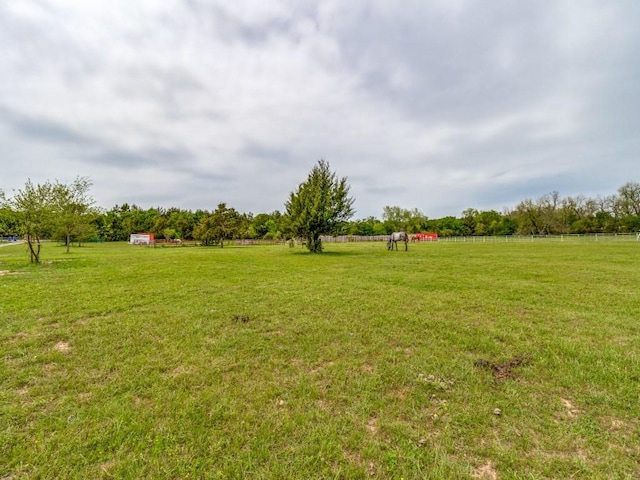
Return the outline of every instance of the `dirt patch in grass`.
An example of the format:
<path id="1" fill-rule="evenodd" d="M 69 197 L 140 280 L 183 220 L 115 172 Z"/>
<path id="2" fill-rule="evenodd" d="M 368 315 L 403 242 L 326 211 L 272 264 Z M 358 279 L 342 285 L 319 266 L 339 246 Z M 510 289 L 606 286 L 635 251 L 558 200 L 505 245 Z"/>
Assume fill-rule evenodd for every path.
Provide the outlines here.
<path id="1" fill-rule="evenodd" d="M 407 396 L 407 392 L 409 392 L 408 388 L 399 387 L 391 391 L 391 395 L 401 401 L 405 400 Z"/>
<path id="2" fill-rule="evenodd" d="M 349 462 L 358 466 L 365 469 L 368 477 L 372 477 L 376 475 L 377 471 L 375 464 L 372 460 L 366 463 L 359 452 L 354 452 L 347 450 L 343 450 L 343 455 Z"/>
<path id="3" fill-rule="evenodd" d="M 581 414 L 580 410 L 575 407 L 570 400 L 563 398 L 560 399 L 565 408 L 566 408 L 567 414 L 570 418 L 577 416 L 580 412 Z"/>
<path id="4" fill-rule="evenodd" d="M 180 365 L 171 371 L 170 375 L 169 373 L 170 378 L 175 379 L 179 377 L 191 374 L 192 373 L 191 368 Z"/>
<path id="5" fill-rule="evenodd" d="M 374 368 L 373 366 L 367 363 L 365 363 L 365 364 L 361 366 L 361 370 L 365 373 L 369 374 L 373 374 L 375 369 Z"/>
<path id="6" fill-rule="evenodd" d="M 474 364 L 475 366 L 487 368 L 491 371 L 496 380 L 503 380 L 516 378 L 512 370 L 512 369 L 526 363 L 530 360 L 530 356 L 526 355 L 516 357 L 511 360 L 501 363 L 496 363 L 481 359 L 476 360 Z"/>
<path id="7" fill-rule="evenodd" d="M 308 369 L 308 373 L 314 375 L 324 371 L 328 368 L 334 367 L 335 363 L 334 361 L 326 361 L 326 362 L 313 366 Z"/>
<path id="8" fill-rule="evenodd" d="M 89 392 L 80 392 L 79 394 L 78 392 L 77 398 L 79 402 L 85 402 L 89 401 L 92 397 L 92 394 Z"/>
<path id="9" fill-rule="evenodd" d="M 537 449 L 533 450 L 527 454 L 527 458 L 543 458 L 549 461 L 565 463 L 574 463 L 578 462 L 587 463 L 589 459 L 585 451 L 581 448 L 575 445 L 574 445 L 562 450 L 553 450 Z"/>
<path id="10" fill-rule="evenodd" d="M 478 467 L 473 470 L 471 474 L 472 478 L 476 479 L 485 480 L 498 480 L 498 475 L 493 462 L 489 461 L 487 463 Z"/>
<path id="11" fill-rule="evenodd" d="M 0 270 L 0 276 L 15 275 L 20 275 L 28 273 L 26 272 L 17 272 L 6 270 Z"/>
<path id="12" fill-rule="evenodd" d="M 118 463 L 114 460 L 116 459 L 112 459 L 107 461 L 100 464 L 99 468 L 102 473 L 102 474 L 106 475 L 111 476 L 111 471 L 117 464 Z"/>
<path id="13" fill-rule="evenodd" d="M 377 417 L 371 417 L 367 423 L 366 427 L 371 436 L 375 436 L 378 432 L 379 430 Z"/>
<path id="14" fill-rule="evenodd" d="M 624 422 L 618 419 L 612 419 L 611 422 L 611 427 L 615 429 L 619 429 L 625 426 Z"/>
<path id="15" fill-rule="evenodd" d="M 70 347 L 68 342 L 61 342 L 63 341 L 59 342 L 54 346 L 54 349 L 58 351 L 63 353 L 67 353 L 70 351 Z"/>

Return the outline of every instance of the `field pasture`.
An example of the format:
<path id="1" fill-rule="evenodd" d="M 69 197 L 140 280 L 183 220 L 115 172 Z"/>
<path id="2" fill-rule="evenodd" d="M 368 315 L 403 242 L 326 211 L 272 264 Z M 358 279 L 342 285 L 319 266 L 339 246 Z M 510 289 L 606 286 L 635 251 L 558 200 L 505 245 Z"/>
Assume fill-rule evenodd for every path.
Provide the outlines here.
<path id="1" fill-rule="evenodd" d="M 567 242 L 444 243 L 409 244 L 409 251 L 387 252 L 384 242 L 327 244 L 321 256 L 285 246 L 136 247 L 121 243 L 87 245 L 65 254 L 64 247 L 46 244 L 40 266 L 30 266 L 25 246 L 0 248 L 0 479 L 175 478 L 327 479 L 412 478 L 640 478 L 640 242 Z"/>

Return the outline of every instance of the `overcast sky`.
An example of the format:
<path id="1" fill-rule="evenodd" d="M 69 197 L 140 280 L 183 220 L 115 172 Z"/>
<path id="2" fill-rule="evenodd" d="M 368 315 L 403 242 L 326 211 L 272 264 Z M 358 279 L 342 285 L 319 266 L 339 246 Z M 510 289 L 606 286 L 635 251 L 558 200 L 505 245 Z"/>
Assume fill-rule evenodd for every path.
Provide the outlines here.
<path id="1" fill-rule="evenodd" d="M 420 210 L 429 217 L 458 216 L 468 207 L 483 210 L 513 208 L 522 200 L 557 191 L 562 195 L 610 196 L 627 181 L 640 182 L 640 0 L 560 0 L 316 1 L 107 0 L 103 1 L 23 0 L 0 2 L 0 189 L 9 195 L 28 180 L 72 182 L 79 175 L 93 179 L 92 194 L 98 205 L 108 209 L 125 202 L 146 208 L 154 206 L 212 210 L 222 201 L 242 212 L 265 213 L 278 210 L 319 159 L 326 159 L 339 177 L 348 176 L 358 218 L 381 215 L 385 204 Z"/>

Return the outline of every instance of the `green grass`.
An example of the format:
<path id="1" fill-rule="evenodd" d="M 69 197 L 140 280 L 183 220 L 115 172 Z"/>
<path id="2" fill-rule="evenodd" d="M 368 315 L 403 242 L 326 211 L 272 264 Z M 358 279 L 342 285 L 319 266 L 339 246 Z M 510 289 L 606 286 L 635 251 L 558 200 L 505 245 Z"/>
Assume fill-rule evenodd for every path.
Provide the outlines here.
<path id="1" fill-rule="evenodd" d="M 147 248 L 116 244 L 90 245 L 65 254 L 63 246 L 45 245 L 42 266 L 30 266 L 24 246 L 0 247 L 0 478 L 265 478 L 639 478 L 640 470 L 640 243 L 490 243 L 446 243 L 411 245 L 408 252 L 386 252 L 384 243 L 326 244 L 322 256 L 280 246 L 205 248 Z M 529 361 L 513 369 L 514 379 L 496 380 L 489 369 L 473 365 L 479 359 L 500 363 L 525 355 Z"/>

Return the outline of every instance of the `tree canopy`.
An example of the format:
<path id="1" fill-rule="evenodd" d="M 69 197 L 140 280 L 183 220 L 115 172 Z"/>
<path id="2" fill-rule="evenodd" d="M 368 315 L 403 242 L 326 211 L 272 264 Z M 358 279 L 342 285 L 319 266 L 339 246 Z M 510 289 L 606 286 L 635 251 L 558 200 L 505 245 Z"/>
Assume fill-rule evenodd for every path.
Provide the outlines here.
<path id="1" fill-rule="evenodd" d="M 69 252 L 72 238 L 74 238 L 79 242 L 85 239 L 93 229 L 92 221 L 97 212 L 93 207 L 95 202 L 89 194 L 92 182 L 88 177 L 77 177 L 72 184 L 64 184 L 56 181 L 51 188 L 51 197 L 52 217 L 55 228 L 54 235 L 64 239 L 67 253 Z"/>
<path id="2" fill-rule="evenodd" d="M 53 185 L 49 182 L 34 185 L 29 178 L 23 189 L 19 189 L 8 201 L 8 205 L 17 214 L 19 225 L 19 233 L 25 237 L 29 250 L 31 263 L 40 263 L 41 240 L 50 228 L 52 215 Z"/>
<path id="3" fill-rule="evenodd" d="M 224 241 L 232 238 L 240 231 L 242 223 L 241 215 L 233 208 L 227 208 L 226 203 L 220 203 L 217 208 L 213 213 L 202 218 L 194 230 L 194 238 L 202 243 L 202 245 L 218 245 L 222 248 L 224 245 Z"/>

